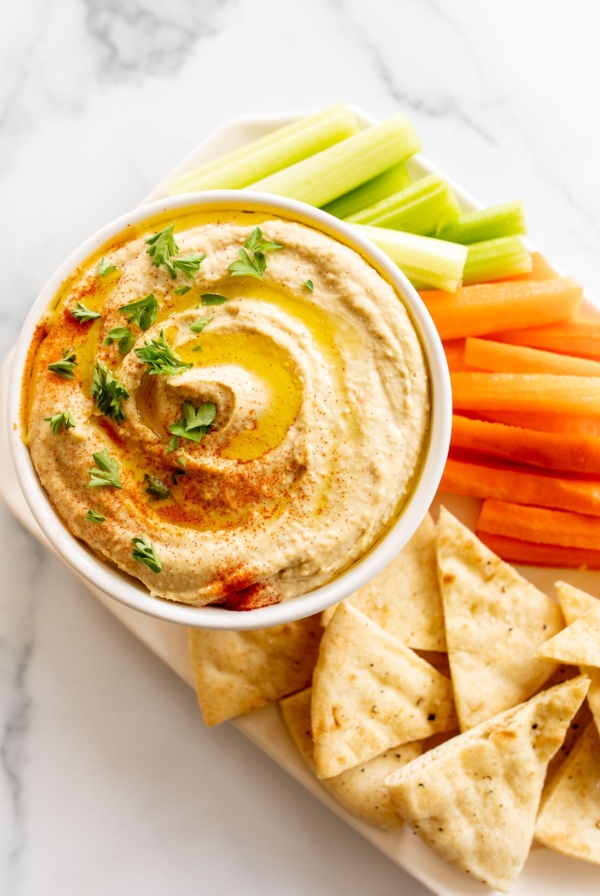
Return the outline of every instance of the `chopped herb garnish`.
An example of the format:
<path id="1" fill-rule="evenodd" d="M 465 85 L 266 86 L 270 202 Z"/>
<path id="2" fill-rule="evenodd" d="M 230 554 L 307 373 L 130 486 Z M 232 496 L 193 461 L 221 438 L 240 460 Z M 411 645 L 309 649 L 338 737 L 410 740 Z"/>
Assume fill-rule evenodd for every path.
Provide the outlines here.
<path id="1" fill-rule="evenodd" d="M 117 462 L 110 457 L 106 448 L 101 452 L 93 453 L 93 458 L 96 465 L 87 472 L 91 479 L 88 488 L 108 486 L 121 489 L 122 485 L 119 475 L 119 467 Z"/>
<path id="2" fill-rule="evenodd" d="M 191 349 L 191 351 L 194 353 L 199 353 L 203 352 L 203 346 L 200 344 Z"/>
<path id="3" fill-rule="evenodd" d="M 312 280 L 308 279 L 310 280 L 305 281 L 303 285 L 311 292 L 313 292 L 314 288 L 314 284 L 313 284 Z"/>
<path id="4" fill-rule="evenodd" d="M 166 228 L 150 237 L 145 241 L 148 246 L 147 253 L 152 257 L 152 265 L 158 267 L 169 262 L 170 257 L 174 255 L 179 251 L 179 247 L 175 240 L 173 231 L 176 222 L 174 222 Z"/>
<path id="5" fill-rule="evenodd" d="M 78 303 L 71 311 L 72 316 L 81 323 L 87 322 L 90 320 L 97 319 L 101 317 L 100 313 L 90 310 L 81 303 Z"/>
<path id="6" fill-rule="evenodd" d="M 169 441 L 167 449 L 165 451 L 166 455 L 174 451 L 178 448 L 178 440 L 177 436 L 172 436 Z"/>
<path id="7" fill-rule="evenodd" d="M 166 484 L 159 478 L 150 474 L 145 474 L 144 478 L 144 482 L 147 483 L 146 493 L 156 500 L 169 498 L 170 490 Z"/>
<path id="8" fill-rule="evenodd" d="M 174 289 L 174 293 L 178 295 L 184 295 L 191 290 L 191 286 L 187 285 L 183 285 Z"/>
<path id="9" fill-rule="evenodd" d="M 98 272 L 101 277 L 104 277 L 113 271 L 118 270 L 116 266 L 105 259 L 103 256 L 100 260 L 98 267 Z"/>
<path id="10" fill-rule="evenodd" d="M 91 394 L 102 414 L 118 423 L 126 419 L 121 404 L 121 399 L 126 399 L 130 396 L 125 388 L 101 362 L 96 361 L 94 369 L 91 386 Z"/>
<path id="11" fill-rule="evenodd" d="M 70 411 L 68 409 L 49 417 L 43 418 L 49 423 L 54 435 L 57 435 L 62 427 L 66 432 L 71 428 L 75 428 L 76 426 Z"/>
<path id="12" fill-rule="evenodd" d="M 121 355 L 126 355 L 131 349 L 135 341 L 135 337 L 129 327 L 115 327 L 110 330 L 104 341 L 104 346 L 110 346 L 116 341 L 118 341 L 118 349 Z"/>
<path id="13" fill-rule="evenodd" d="M 200 318 L 193 322 L 190 326 L 190 330 L 195 333 L 201 333 L 205 326 L 211 322 L 212 318 L 210 316 L 205 318 Z"/>
<path id="14" fill-rule="evenodd" d="M 185 456 L 181 456 L 176 459 L 177 462 L 180 466 L 185 468 L 187 465 L 187 460 Z M 182 471 L 182 473 L 184 472 L 186 471 Z"/>
<path id="15" fill-rule="evenodd" d="M 141 360 L 149 365 L 151 369 L 149 371 L 150 375 L 162 374 L 172 376 L 178 375 L 193 366 L 191 363 L 184 362 L 173 350 L 167 342 L 163 330 L 161 330 L 159 338 L 146 343 L 140 348 L 136 348 L 135 352 Z"/>
<path id="16" fill-rule="evenodd" d="M 177 258 L 172 261 L 172 267 L 176 269 L 174 273 L 170 271 L 173 278 L 177 277 L 177 270 L 181 271 L 183 275 L 189 279 L 193 279 L 194 275 L 198 273 L 201 262 L 206 258 L 206 253 L 195 254 L 193 253 L 189 255 Z"/>
<path id="17" fill-rule="evenodd" d="M 120 310 L 129 321 L 133 321 L 144 331 L 148 329 L 156 320 L 159 308 L 158 302 L 153 293 L 151 293 L 142 298 L 120 307 Z"/>
<path id="18" fill-rule="evenodd" d="M 227 298 L 221 295 L 217 294 L 203 294 L 201 297 L 201 301 L 202 305 L 207 306 L 214 306 L 224 304 L 227 300 Z"/>
<path id="19" fill-rule="evenodd" d="M 160 573 L 162 570 L 162 564 L 152 543 L 147 539 L 145 535 L 133 538 L 132 541 L 134 548 L 132 555 L 133 559 L 145 564 L 155 573 Z"/>
<path id="20" fill-rule="evenodd" d="M 242 248 L 238 250 L 238 260 L 229 265 L 228 269 L 233 276 L 250 276 L 262 280 L 267 266 L 265 252 L 280 250 L 284 248 L 283 244 L 274 241 L 264 240 L 261 228 L 256 226 Z M 251 258 L 246 250 L 253 252 L 253 258 Z"/>
<path id="21" fill-rule="evenodd" d="M 74 368 L 77 366 L 75 350 L 71 347 L 67 349 L 63 349 L 63 356 L 62 360 L 49 364 L 47 369 L 66 379 L 74 379 Z"/>
<path id="22" fill-rule="evenodd" d="M 85 518 L 86 521 L 89 521 L 97 524 L 101 524 L 105 522 L 105 517 L 101 514 L 93 509 L 89 509 Z"/>
<path id="23" fill-rule="evenodd" d="M 171 475 L 170 479 L 173 485 L 178 485 L 179 481 L 177 477 L 184 476 L 185 474 L 185 470 L 175 469 Z M 185 460 L 185 458 L 179 458 L 178 461 Z"/>
<path id="24" fill-rule="evenodd" d="M 215 404 L 211 402 L 206 402 L 200 405 L 197 410 L 191 402 L 184 401 L 183 406 L 184 416 L 174 424 L 169 426 L 169 430 L 176 438 L 181 437 L 199 443 L 202 439 L 209 429 L 215 418 L 217 413 L 217 408 Z"/>

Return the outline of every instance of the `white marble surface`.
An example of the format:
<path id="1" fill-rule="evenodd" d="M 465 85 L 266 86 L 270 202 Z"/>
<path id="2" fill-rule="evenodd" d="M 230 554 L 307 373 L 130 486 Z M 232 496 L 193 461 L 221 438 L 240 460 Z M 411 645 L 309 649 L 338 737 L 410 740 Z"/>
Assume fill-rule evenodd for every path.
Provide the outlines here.
<path id="1" fill-rule="evenodd" d="M 0 238 L 4 287 L 0 296 L 0 358 L 6 354 L 37 291 L 64 256 L 98 226 L 135 205 L 153 184 L 206 133 L 231 116 L 313 107 L 344 99 L 383 117 L 401 108 L 410 113 L 422 136 L 427 154 L 485 203 L 525 198 L 534 242 L 600 297 L 600 121 L 598 109 L 600 6 L 589 0 L 336 0 L 21 0 L 3 6 L 0 33 Z M 0 508 L 0 893 L 4 896 L 70 896 L 74 894 L 259 894 L 263 896 L 425 894 L 423 889 L 314 801 L 230 726 L 205 731 L 190 691 L 126 631 Z"/>

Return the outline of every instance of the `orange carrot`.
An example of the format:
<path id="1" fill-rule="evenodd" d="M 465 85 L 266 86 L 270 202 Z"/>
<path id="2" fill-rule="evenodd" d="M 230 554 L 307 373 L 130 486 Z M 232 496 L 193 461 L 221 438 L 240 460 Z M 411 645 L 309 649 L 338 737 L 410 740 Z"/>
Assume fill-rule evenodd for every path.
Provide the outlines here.
<path id="1" fill-rule="evenodd" d="M 497 555 L 507 562 L 548 567 L 600 569 L 600 550 L 589 550 L 561 547 L 556 545 L 532 543 L 478 531 L 477 535 L 482 542 Z"/>
<path id="2" fill-rule="evenodd" d="M 478 462 L 449 457 L 446 464 L 440 487 L 441 491 L 487 499 L 487 498 L 560 509 L 600 516 L 600 483 L 587 480 L 560 478 L 534 471 L 527 467 Z"/>
<path id="3" fill-rule="evenodd" d="M 490 500 L 483 503 L 477 523 L 477 529 L 487 533 L 535 543 L 555 544 L 564 547 L 591 550 L 598 550 L 600 543 L 600 521 L 598 517 L 538 507 L 524 506 L 516 503 L 494 500 Z"/>
<path id="4" fill-rule="evenodd" d="M 453 293 L 435 290 L 423 291 L 421 296 L 431 315 L 442 339 L 447 340 L 471 336 L 484 335 L 507 328 L 522 329 L 526 327 L 552 324 L 576 316 L 579 307 L 583 291 L 577 279 L 569 277 L 557 277 L 544 280 L 493 282 L 460 287 Z"/>
<path id="5" fill-rule="evenodd" d="M 495 341 L 528 346 L 578 357 L 600 360 L 600 318 L 575 318 L 560 324 L 549 326 L 534 326 L 524 329 L 516 329 L 511 327 L 502 332 L 494 333 L 492 337 Z"/>
<path id="6" fill-rule="evenodd" d="M 540 412 L 515 412 L 489 411 L 485 410 L 478 413 L 477 416 L 485 420 L 543 432 L 578 435 L 600 436 L 600 415 L 574 415 Z"/>
<path id="7" fill-rule="evenodd" d="M 505 278 L 507 281 L 522 280 L 536 280 L 554 278 L 559 276 L 555 270 L 551 267 L 543 256 L 537 252 L 530 253 L 532 263 L 532 267 L 531 271 Z"/>
<path id="8" fill-rule="evenodd" d="M 460 416 L 453 416 L 451 446 L 454 448 L 483 453 L 499 459 L 557 470 L 594 474 L 600 474 L 600 438 L 593 436 L 550 433 L 496 423 L 470 419 Z"/>
<path id="9" fill-rule="evenodd" d="M 464 370 L 475 369 L 489 371 L 515 373 L 543 373 L 561 375 L 588 376 L 600 377 L 600 362 L 556 353 L 518 345 L 510 344 L 472 337 L 467 337 L 463 356 Z"/>
<path id="10" fill-rule="evenodd" d="M 454 410 L 485 411 L 495 410 L 520 412 L 539 411 L 578 414 L 600 414 L 600 378 L 576 376 L 559 376 L 547 374 L 524 374 L 473 372 L 451 373 Z"/>
<path id="11" fill-rule="evenodd" d="M 444 350 L 449 369 L 452 372 L 467 371 L 471 369 L 466 363 L 464 358 L 465 352 L 465 339 L 458 339 L 456 340 L 450 340 L 443 343 Z"/>

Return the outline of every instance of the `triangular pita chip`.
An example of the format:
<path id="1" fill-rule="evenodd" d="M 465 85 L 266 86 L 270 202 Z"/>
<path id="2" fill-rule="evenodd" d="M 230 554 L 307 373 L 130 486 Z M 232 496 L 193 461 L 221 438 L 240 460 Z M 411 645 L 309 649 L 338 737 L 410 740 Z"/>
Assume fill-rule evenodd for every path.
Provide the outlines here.
<path id="1" fill-rule="evenodd" d="M 391 634 L 413 649 L 427 651 L 446 651 L 442 603 L 437 578 L 435 547 L 435 525 L 431 516 L 428 512 L 420 526 L 405 547 L 392 562 L 369 583 L 347 599 L 353 605 Z M 327 625 L 336 609 L 335 605 L 322 613 L 322 625 Z"/>
<path id="2" fill-rule="evenodd" d="M 387 782 L 394 805 L 415 833 L 445 859 L 477 879 L 503 892 L 509 891 L 521 870 L 529 852 L 548 763 L 560 746 L 570 721 L 585 697 L 588 681 L 584 675 L 540 693 L 526 703 L 508 710 L 428 752 L 389 778 Z"/>
<path id="3" fill-rule="evenodd" d="M 447 644 L 458 718 L 463 731 L 525 700 L 539 689 L 552 674 L 555 668 L 536 657 L 536 648 L 563 628 L 563 618 L 559 607 L 481 543 L 473 533 L 442 507 L 438 523 L 437 546 L 438 570 L 444 608 Z"/>
<path id="4" fill-rule="evenodd" d="M 568 625 L 572 624 L 578 618 L 599 604 L 599 600 L 565 582 L 556 582 L 555 586 L 563 614 Z M 600 669 L 582 664 L 579 669 L 583 674 L 587 674 L 591 682 L 587 697 L 587 701 L 591 710 L 599 732 L 600 732 Z"/>
<path id="5" fill-rule="evenodd" d="M 535 837 L 539 842 L 556 851 L 569 856 L 600 864 L 600 738 L 594 723 L 590 723 L 556 773 L 543 795 L 542 802 L 535 829 Z"/>
<path id="6" fill-rule="evenodd" d="M 424 738 L 438 731 L 456 727 L 451 682 L 411 650 L 351 605 L 342 602 L 325 631 L 313 680 L 312 719 L 317 775 L 321 778 L 331 777 L 368 760 L 394 746 Z"/>
<path id="7" fill-rule="evenodd" d="M 538 656 L 558 662 L 589 666 L 600 667 L 600 600 L 595 605 L 547 642 L 540 646 L 538 650 Z"/>
<path id="8" fill-rule="evenodd" d="M 207 725 L 213 725 L 235 716 L 252 711 L 309 685 L 316 660 L 322 631 L 319 615 L 270 628 L 248 631 L 221 631 L 189 629 L 189 649 L 198 700 Z"/>
<path id="9" fill-rule="evenodd" d="M 389 775 L 419 756 L 423 750 L 419 741 L 393 748 L 362 764 L 321 782 L 341 804 L 353 815 L 366 823 L 390 830 L 399 830 L 403 822 L 391 802 L 385 781 Z M 280 709 L 291 736 L 300 754 L 314 774 L 314 746 L 311 727 L 311 689 L 307 689 L 280 701 Z"/>

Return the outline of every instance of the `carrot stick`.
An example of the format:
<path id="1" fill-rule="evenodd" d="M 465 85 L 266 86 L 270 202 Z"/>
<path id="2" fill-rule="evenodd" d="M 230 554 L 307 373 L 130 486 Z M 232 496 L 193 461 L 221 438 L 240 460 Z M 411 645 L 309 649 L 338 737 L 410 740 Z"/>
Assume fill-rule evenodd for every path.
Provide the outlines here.
<path id="1" fill-rule="evenodd" d="M 600 438 L 593 436 L 547 433 L 519 427 L 470 419 L 460 416 L 453 416 L 451 447 L 460 449 L 484 453 L 493 457 L 517 463 L 523 463 L 550 469 L 595 474 L 600 474 Z"/>
<path id="2" fill-rule="evenodd" d="M 524 506 L 516 503 L 494 500 L 490 500 L 483 503 L 477 523 L 477 529 L 487 533 L 535 543 L 554 544 L 564 547 L 597 550 L 600 543 L 600 518 L 592 516 L 538 507 Z"/>
<path id="3" fill-rule="evenodd" d="M 562 547 L 555 545 L 532 543 L 478 531 L 477 536 L 486 546 L 505 561 L 519 564 L 552 567 L 600 569 L 600 550 L 588 550 Z"/>
<path id="4" fill-rule="evenodd" d="M 458 288 L 455 293 L 436 290 L 423 291 L 421 295 L 443 340 L 489 334 L 504 328 L 522 329 L 526 327 L 552 324 L 575 316 L 579 307 L 583 291 L 577 280 L 571 277 L 526 281 L 511 281 L 477 284 Z"/>
<path id="5" fill-rule="evenodd" d="M 485 420 L 543 432 L 562 434 L 600 436 L 600 415 L 574 415 L 540 412 L 515 412 L 489 411 L 485 410 L 478 413 L 477 416 Z"/>
<path id="6" fill-rule="evenodd" d="M 600 360 L 600 318 L 575 318 L 562 323 L 550 326 L 534 326 L 523 329 L 510 328 L 498 333 L 494 333 L 492 337 L 495 341 L 528 346 L 578 357 Z"/>
<path id="7" fill-rule="evenodd" d="M 448 457 L 439 490 L 454 494 L 516 502 L 522 504 L 543 506 L 600 516 L 600 482 L 561 478 L 535 471 L 525 467 L 478 462 Z"/>
<path id="8" fill-rule="evenodd" d="M 535 280 L 555 278 L 559 276 L 555 270 L 551 267 L 543 256 L 537 252 L 530 253 L 532 263 L 532 267 L 531 271 L 505 278 L 507 280 L 515 281 L 516 280 Z"/>
<path id="9" fill-rule="evenodd" d="M 454 410 L 485 411 L 494 410 L 524 412 L 533 411 L 544 411 L 554 413 L 589 414 L 600 414 L 600 378 L 577 376 L 559 376 L 547 374 L 524 374 L 473 372 L 451 373 Z"/>
<path id="10" fill-rule="evenodd" d="M 565 355 L 523 346 L 470 337 L 467 337 L 465 345 L 463 360 L 466 370 L 472 368 L 487 371 L 518 373 L 541 373 L 561 375 L 588 376 L 600 377 L 600 362 Z"/>
<path id="11" fill-rule="evenodd" d="M 452 372 L 467 371 L 471 369 L 465 362 L 465 339 L 448 340 L 443 343 L 444 350 L 449 369 Z"/>

